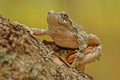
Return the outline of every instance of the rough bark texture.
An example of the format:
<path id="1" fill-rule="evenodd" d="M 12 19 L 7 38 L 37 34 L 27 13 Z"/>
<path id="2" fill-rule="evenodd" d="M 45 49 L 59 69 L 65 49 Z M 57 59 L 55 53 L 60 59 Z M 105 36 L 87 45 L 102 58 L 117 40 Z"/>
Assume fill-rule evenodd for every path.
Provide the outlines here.
<path id="1" fill-rule="evenodd" d="M 92 77 L 85 73 L 81 72 L 79 72 L 70 68 L 63 64 L 53 55 L 54 51 L 52 51 L 52 49 L 43 43 L 39 41 L 36 37 L 30 34 L 30 29 L 25 25 L 15 22 L 11 22 L 7 19 L 1 16 L 0 17 L 0 80 L 94 80 Z"/>

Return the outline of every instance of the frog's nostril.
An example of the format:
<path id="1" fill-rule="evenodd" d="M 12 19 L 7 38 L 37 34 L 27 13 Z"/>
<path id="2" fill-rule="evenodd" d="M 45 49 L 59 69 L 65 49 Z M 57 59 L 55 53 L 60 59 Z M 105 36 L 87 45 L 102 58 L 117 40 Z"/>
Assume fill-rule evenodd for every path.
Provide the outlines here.
<path id="1" fill-rule="evenodd" d="M 48 14 L 52 14 L 56 13 L 52 10 L 48 12 Z"/>
<path id="2" fill-rule="evenodd" d="M 50 14 L 50 12 L 47 13 Z"/>

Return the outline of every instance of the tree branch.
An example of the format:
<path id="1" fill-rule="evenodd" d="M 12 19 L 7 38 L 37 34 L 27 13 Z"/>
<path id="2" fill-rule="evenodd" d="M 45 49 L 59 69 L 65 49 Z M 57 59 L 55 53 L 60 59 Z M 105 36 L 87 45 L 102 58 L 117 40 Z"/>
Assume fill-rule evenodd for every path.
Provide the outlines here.
<path id="1" fill-rule="evenodd" d="M 35 37 L 32 34 L 31 36 L 30 30 L 27 26 L 16 22 L 11 22 L 7 19 L 1 16 L 0 17 L 0 80 L 9 80 L 7 79 L 14 80 L 94 80 L 92 77 L 85 73 L 76 71 L 77 70 L 73 70 L 62 63 L 58 58 L 53 55 L 52 56 L 53 52 L 48 46 L 41 42 Z"/>

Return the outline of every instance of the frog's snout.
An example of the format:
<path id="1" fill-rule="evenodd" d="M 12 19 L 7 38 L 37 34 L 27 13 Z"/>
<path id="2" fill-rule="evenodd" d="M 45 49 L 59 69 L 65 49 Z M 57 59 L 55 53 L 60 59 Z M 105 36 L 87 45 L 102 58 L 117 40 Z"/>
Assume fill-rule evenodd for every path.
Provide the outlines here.
<path id="1" fill-rule="evenodd" d="M 52 14 L 56 12 L 52 10 L 48 12 L 48 14 Z"/>

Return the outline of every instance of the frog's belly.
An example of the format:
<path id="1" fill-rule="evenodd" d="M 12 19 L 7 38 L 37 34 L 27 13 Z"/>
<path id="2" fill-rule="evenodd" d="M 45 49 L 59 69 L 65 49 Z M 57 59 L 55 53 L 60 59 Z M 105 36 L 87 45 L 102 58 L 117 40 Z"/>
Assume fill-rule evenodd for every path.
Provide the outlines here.
<path id="1" fill-rule="evenodd" d="M 54 38 L 54 40 L 56 44 L 57 45 L 61 47 L 68 48 L 78 48 L 79 46 L 76 39 L 66 38 Z"/>

